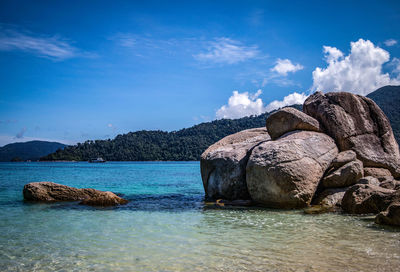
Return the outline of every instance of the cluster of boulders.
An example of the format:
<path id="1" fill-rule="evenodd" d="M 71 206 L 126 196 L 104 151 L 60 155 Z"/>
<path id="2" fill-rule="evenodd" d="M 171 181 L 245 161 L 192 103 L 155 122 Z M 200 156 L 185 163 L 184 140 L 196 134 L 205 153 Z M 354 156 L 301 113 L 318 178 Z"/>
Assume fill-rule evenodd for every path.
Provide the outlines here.
<path id="1" fill-rule="evenodd" d="M 80 189 L 59 184 L 51 182 L 33 182 L 25 185 L 23 189 L 23 193 L 24 199 L 29 201 L 44 202 L 73 201 L 79 201 L 80 204 L 94 206 L 110 206 L 123 205 L 129 202 L 111 192 L 107 191 L 105 192 L 90 188 Z"/>
<path id="2" fill-rule="evenodd" d="M 242 203 L 238 200 L 252 201 L 258 205 L 277 208 L 302 208 L 318 205 L 323 210 L 342 210 L 348 213 L 357 214 L 376 213 L 376 223 L 400 225 L 400 182 L 396 180 L 400 175 L 400 159 L 399 148 L 394 136 L 388 119 L 379 107 L 369 98 L 344 92 L 324 93 L 318 92 L 310 96 L 304 103 L 302 112 L 293 108 L 284 108 L 270 115 L 266 121 L 266 127 L 246 130 L 228 136 L 208 148 L 201 156 L 201 172 L 206 198 L 215 200 L 220 199 L 233 203 Z"/>

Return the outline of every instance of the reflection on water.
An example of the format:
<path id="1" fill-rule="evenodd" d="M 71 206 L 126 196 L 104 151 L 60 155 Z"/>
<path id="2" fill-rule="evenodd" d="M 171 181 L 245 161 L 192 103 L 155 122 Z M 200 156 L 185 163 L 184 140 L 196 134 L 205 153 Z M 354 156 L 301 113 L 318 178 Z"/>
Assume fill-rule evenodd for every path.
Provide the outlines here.
<path id="1" fill-rule="evenodd" d="M 103 189 L 109 189 L 92 168 L 85 165 L 57 167 L 57 163 L 46 169 L 41 163 L 38 168 L 25 166 L 19 170 L 18 166 L 0 165 L 0 182 L 6 190 L 0 192 L 0 271 L 217 271 L 397 271 L 400 266 L 400 229 L 377 226 L 370 217 L 358 217 L 336 214 L 306 215 L 299 211 L 285 211 L 258 209 L 214 209 L 204 205 L 200 178 L 198 172 L 198 163 L 176 164 L 159 164 L 110 164 L 110 174 L 102 167 L 100 173 L 104 179 L 113 179 L 113 186 L 131 202 L 127 205 L 115 208 L 97 208 L 82 206 L 75 203 L 39 204 L 26 203 L 22 199 L 20 190 L 30 175 L 39 176 L 43 175 L 61 183 L 83 187 L 92 187 L 86 184 L 96 184 Z M 152 189 L 148 188 L 147 178 L 151 179 Z M 74 180 L 78 175 L 80 182 Z"/>

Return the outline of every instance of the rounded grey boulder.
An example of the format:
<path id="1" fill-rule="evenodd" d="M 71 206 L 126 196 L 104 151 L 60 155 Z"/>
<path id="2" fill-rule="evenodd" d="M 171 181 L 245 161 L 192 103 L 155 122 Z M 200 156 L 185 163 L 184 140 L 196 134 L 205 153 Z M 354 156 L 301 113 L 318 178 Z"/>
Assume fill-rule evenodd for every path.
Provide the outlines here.
<path id="1" fill-rule="evenodd" d="M 249 151 L 256 145 L 262 142 L 270 140 L 270 136 L 265 128 L 255 128 L 246 130 L 227 136 L 209 147 L 201 156 L 200 164 L 203 183 L 207 199 L 225 199 L 229 200 L 246 199 L 250 198 L 247 188 L 246 179 L 246 167 L 249 155 Z"/>
<path id="2" fill-rule="evenodd" d="M 326 170 L 338 153 L 338 150 L 333 139 L 325 134 L 311 131 L 295 131 L 286 134 L 275 141 L 267 141 L 256 146 L 253 150 L 247 163 L 246 174 L 247 185 L 251 198 L 255 201 L 269 207 L 284 208 L 301 208 L 309 205 L 321 178 Z"/>
<path id="3" fill-rule="evenodd" d="M 326 133 L 335 139 L 340 151 L 351 150 L 355 151 L 358 159 L 362 161 L 365 167 L 379 167 L 389 169 L 394 177 L 400 177 L 400 157 L 399 148 L 394 136 L 389 120 L 377 104 L 370 99 L 366 97 L 345 92 L 334 92 L 325 94 L 317 92 L 306 99 L 303 105 L 303 111 L 318 120 Z"/>
<path id="4" fill-rule="evenodd" d="M 268 117 L 266 121 L 266 126 L 270 136 L 274 140 L 278 138 L 284 134 L 291 131 L 300 130 L 315 131 L 320 132 L 319 123 L 316 119 L 294 108 L 286 107 L 275 112 Z"/>

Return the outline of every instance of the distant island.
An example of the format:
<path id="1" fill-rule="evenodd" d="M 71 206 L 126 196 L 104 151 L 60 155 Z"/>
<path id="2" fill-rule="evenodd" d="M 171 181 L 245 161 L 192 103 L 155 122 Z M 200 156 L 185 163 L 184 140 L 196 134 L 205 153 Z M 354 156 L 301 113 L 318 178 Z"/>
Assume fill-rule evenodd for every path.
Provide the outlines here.
<path id="1" fill-rule="evenodd" d="M 38 160 L 42 157 L 54 152 L 58 150 L 62 150 L 66 145 L 61 143 L 56 142 L 40 141 L 28 141 L 30 142 L 25 142 L 8 144 L 0 148 L 0 161 L 4 162 L 7 161 L 23 161 L 30 160 L 34 161 Z"/>
<path id="2" fill-rule="evenodd" d="M 113 140 L 91 140 L 72 146 L 68 146 L 55 152 L 41 158 L 42 161 L 53 161 L 57 160 L 76 161 L 86 161 L 92 158 L 101 157 L 108 161 L 184 161 L 199 160 L 202 153 L 207 147 L 228 135 L 247 129 L 265 126 L 265 120 L 272 113 L 265 113 L 258 116 L 245 117 L 233 120 L 229 119 L 223 119 L 199 124 L 192 127 L 171 132 L 159 131 L 142 131 L 132 132 L 116 136 Z M 400 111 L 397 109 L 400 104 L 400 86 L 385 86 L 367 95 L 377 103 L 388 117 L 391 123 L 396 140 L 400 141 Z M 301 110 L 301 105 L 292 105 L 291 107 Z"/>

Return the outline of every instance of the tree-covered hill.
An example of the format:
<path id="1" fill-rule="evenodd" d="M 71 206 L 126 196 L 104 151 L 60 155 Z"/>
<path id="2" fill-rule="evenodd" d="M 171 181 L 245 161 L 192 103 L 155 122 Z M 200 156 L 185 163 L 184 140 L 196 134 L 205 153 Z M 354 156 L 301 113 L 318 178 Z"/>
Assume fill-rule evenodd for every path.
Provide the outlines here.
<path id="1" fill-rule="evenodd" d="M 6 145 L 0 148 L 0 161 L 8 161 L 15 160 L 13 161 L 28 160 L 37 160 L 42 157 L 54 152 L 59 149 L 64 149 L 65 145 L 57 142 L 37 141 L 31 141 L 27 142 L 19 143 L 14 143 Z"/>
<path id="2" fill-rule="evenodd" d="M 142 131 L 132 132 L 118 136 L 112 140 L 101 140 L 89 141 L 65 148 L 42 158 L 42 160 L 87 160 L 91 158 L 101 157 L 107 160 L 122 161 L 175 160 L 199 160 L 201 153 L 209 146 L 224 137 L 228 135 L 245 129 L 264 126 L 266 118 L 270 113 L 264 113 L 263 115 L 242 118 L 233 120 L 229 119 L 225 119 L 204 123 L 180 130 L 171 132 L 157 131 Z M 391 122 L 398 143 L 400 139 L 400 86 L 385 86 L 368 95 L 368 97 L 374 100 L 382 109 L 388 117 Z M 301 105 L 296 105 L 295 107 L 301 110 Z"/>
<path id="3" fill-rule="evenodd" d="M 183 161 L 192 160 L 199 160 L 201 154 L 207 147 L 226 136 L 240 131 L 245 129 L 265 126 L 265 122 L 268 112 L 257 116 L 246 117 L 234 120 L 228 119 L 217 120 L 210 122 L 202 123 L 189 128 L 171 132 L 159 131 L 138 131 L 116 136 L 113 140 L 101 140 L 89 141 L 65 148 L 40 159 L 42 160 L 87 160 L 91 158 L 101 157 L 107 160 L 120 161 L 138 161 L 161 160 Z M 301 110 L 301 105 L 294 106 Z"/>
<path id="4" fill-rule="evenodd" d="M 382 109 L 389 119 L 395 136 L 398 143 L 400 143 L 400 86 L 385 86 L 367 95 L 367 96 L 376 102 L 381 109 Z"/>

